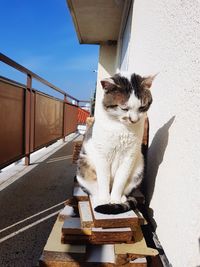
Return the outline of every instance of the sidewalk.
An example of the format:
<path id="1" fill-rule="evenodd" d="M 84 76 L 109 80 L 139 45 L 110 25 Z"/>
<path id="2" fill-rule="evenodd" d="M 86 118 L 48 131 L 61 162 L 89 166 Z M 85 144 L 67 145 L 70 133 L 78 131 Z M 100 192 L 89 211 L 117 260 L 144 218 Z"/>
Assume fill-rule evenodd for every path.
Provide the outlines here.
<path id="1" fill-rule="evenodd" d="M 69 142 L 56 152 L 44 161 L 38 164 L 37 166 L 0 192 L 0 267 L 10 267 L 14 266 L 19 267 L 29 267 L 36 266 L 54 222 L 60 209 L 62 209 L 64 201 L 71 196 L 73 184 L 73 178 L 75 174 L 76 166 L 72 162 L 73 142 Z"/>

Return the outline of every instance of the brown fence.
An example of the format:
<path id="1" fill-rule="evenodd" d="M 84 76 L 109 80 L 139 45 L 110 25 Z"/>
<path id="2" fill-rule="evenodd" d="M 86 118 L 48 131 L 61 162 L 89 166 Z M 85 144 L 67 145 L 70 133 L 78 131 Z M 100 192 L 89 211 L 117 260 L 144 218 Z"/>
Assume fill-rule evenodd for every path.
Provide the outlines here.
<path id="1" fill-rule="evenodd" d="M 78 110 L 78 124 L 85 124 L 86 120 L 88 116 L 88 111 L 83 109 L 79 107 Z"/>
<path id="2" fill-rule="evenodd" d="M 24 157 L 27 165 L 30 163 L 30 155 L 31 153 L 60 139 L 71 133 L 75 132 L 77 128 L 77 124 L 81 124 L 85 123 L 86 119 L 89 115 L 89 112 L 82 109 L 77 105 L 80 101 L 69 95 L 64 91 L 61 90 L 27 69 L 1 54 L 0 55 L 0 60 L 9 65 L 19 70 L 27 75 L 27 84 L 24 85 L 0 76 L 0 169 Z M 32 78 L 39 80 L 39 81 L 64 95 L 64 100 L 61 100 L 38 91 L 32 88 Z M 74 100 L 77 104 L 73 105 L 67 101 L 70 99 Z"/>
<path id="3" fill-rule="evenodd" d="M 67 135 L 75 131 L 76 129 L 76 124 L 72 123 L 75 121 L 78 122 L 78 119 L 77 114 L 78 110 L 77 106 L 66 103 L 64 107 L 64 115 L 68 118 L 68 122 L 70 123 L 66 123 L 64 126 L 64 131 L 65 135 Z"/>

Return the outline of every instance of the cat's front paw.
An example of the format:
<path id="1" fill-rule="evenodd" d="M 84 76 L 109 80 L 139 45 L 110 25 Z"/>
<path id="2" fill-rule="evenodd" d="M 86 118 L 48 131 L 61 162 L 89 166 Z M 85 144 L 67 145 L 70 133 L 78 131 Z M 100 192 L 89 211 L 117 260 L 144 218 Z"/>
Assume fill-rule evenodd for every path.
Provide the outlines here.
<path id="1" fill-rule="evenodd" d="M 108 196 L 99 196 L 96 200 L 96 204 L 98 205 L 109 204 L 110 202 L 110 195 Z"/>
<path id="2" fill-rule="evenodd" d="M 124 194 L 121 198 L 121 203 L 125 203 L 127 200 L 127 198 Z"/>
<path id="3" fill-rule="evenodd" d="M 111 195 L 110 203 L 113 204 L 118 204 L 125 203 L 127 200 L 126 196 L 124 194 L 122 197 L 118 196 L 113 196 Z"/>
<path id="4" fill-rule="evenodd" d="M 110 203 L 113 204 L 121 204 L 122 203 L 121 198 L 115 197 L 117 198 L 111 198 Z"/>

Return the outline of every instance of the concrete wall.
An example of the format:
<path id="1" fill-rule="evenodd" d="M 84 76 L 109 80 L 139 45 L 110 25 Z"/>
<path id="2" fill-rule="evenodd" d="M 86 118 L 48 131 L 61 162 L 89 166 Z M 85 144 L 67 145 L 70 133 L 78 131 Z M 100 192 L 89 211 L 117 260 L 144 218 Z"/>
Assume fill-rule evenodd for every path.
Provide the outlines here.
<path id="1" fill-rule="evenodd" d="M 147 199 L 150 204 L 150 210 L 157 234 L 171 264 L 175 267 L 193 267 L 200 266 L 200 146 L 200 31 L 200 1 L 173 0 L 169 1 L 161 0 L 134 0 L 131 39 L 131 48 L 129 62 L 129 70 L 142 74 L 154 74 L 159 72 L 152 89 L 154 102 L 149 113 L 150 123 L 150 145 L 148 159 L 148 177 L 146 181 Z"/>
<path id="2" fill-rule="evenodd" d="M 104 44 L 100 45 L 99 58 L 98 66 L 97 83 L 96 99 L 95 110 L 95 116 L 98 116 L 100 109 L 101 101 L 102 103 L 103 92 L 100 81 L 105 78 L 111 77 L 115 72 L 116 68 L 116 59 L 117 49 L 117 45 L 102 45 Z"/>
<path id="3" fill-rule="evenodd" d="M 154 102 L 149 112 L 150 126 L 150 144 L 148 158 L 148 175 L 145 182 L 147 194 L 147 201 L 150 207 L 149 211 L 159 239 L 169 260 L 173 267 L 195 267 L 200 266 L 200 162 L 200 147 L 199 143 L 200 137 L 200 41 L 200 2 L 196 0 L 191 1 L 181 0 L 166 1 L 162 0 L 134 0 L 129 52 L 129 71 L 145 75 L 159 73 L 153 85 L 152 91 Z M 96 113 L 98 115 L 99 105 L 102 98 L 101 79 L 111 76 L 116 70 L 116 63 L 121 61 L 115 56 L 119 54 L 115 46 L 102 45 L 100 49 L 98 72 Z"/>

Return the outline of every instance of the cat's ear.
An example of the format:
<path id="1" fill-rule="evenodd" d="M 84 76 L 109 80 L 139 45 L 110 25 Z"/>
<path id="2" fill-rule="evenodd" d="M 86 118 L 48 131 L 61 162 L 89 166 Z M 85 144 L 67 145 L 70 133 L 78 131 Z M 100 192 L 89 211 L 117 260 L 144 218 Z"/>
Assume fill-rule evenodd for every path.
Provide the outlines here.
<path id="1" fill-rule="evenodd" d="M 101 84 L 103 89 L 107 91 L 112 90 L 116 85 L 113 79 L 111 78 L 107 78 L 102 80 L 101 79 Z"/>
<path id="2" fill-rule="evenodd" d="M 159 73 L 156 74 L 152 76 L 144 77 L 142 82 L 141 85 L 144 89 L 150 89 L 155 78 L 158 74 Z"/>

